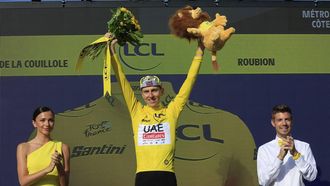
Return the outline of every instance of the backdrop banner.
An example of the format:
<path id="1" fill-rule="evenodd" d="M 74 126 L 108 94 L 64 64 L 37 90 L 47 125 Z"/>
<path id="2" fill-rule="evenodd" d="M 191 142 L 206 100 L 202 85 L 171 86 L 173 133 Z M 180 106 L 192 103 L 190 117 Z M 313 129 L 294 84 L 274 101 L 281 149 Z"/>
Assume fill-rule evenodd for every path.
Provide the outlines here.
<path id="1" fill-rule="evenodd" d="M 325 56 L 330 46 L 330 34 L 234 34 L 225 47 L 218 53 L 218 61 L 221 67 L 219 74 L 272 74 L 295 73 L 329 73 L 330 65 L 329 61 Z M 46 76 L 69 75 L 101 75 L 103 67 L 103 55 L 101 55 L 93 61 L 86 57 L 81 70 L 76 72 L 75 68 L 80 50 L 87 44 L 101 36 L 95 35 L 91 36 L 0 36 L 1 41 L 0 46 L 1 56 L 0 60 L 1 76 Z M 127 44 L 119 48 L 119 57 L 125 68 L 125 73 L 130 74 L 186 74 L 186 66 L 192 61 L 188 56 L 193 56 L 194 49 L 196 44 L 195 42 L 188 43 L 187 41 L 176 38 L 168 34 L 146 34 L 141 46 L 134 46 Z M 203 65 L 200 74 L 214 74 L 211 64 L 211 57 L 209 52 L 206 52 Z"/>
<path id="2" fill-rule="evenodd" d="M 156 75 L 164 82 L 166 92 L 162 101 L 166 105 L 173 99 L 184 81 L 197 45 L 196 41 L 189 42 L 171 35 L 168 26 L 168 19 L 180 6 L 165 6 L 161 3 L 124 2 L 125 4 L 116 3 L 82 2 L 68 2 L 64 5 L 57 3 L 36 3 L 0 4 L 0 164 L 7 169 L 1 170 L 0 185 L 18 185 L 16 162 L 16 148 L 18 144 L 31 138 L 34 134 L 31 118 L 33 110 L 37 107 L 43 105 L 53 108 L 56 114 L 56 122 L 52 137 L 69 145 L 71 156 L 70 185 L 86 186 L 95 185 L 133 186 L 136 165 L 132 129 L 129 115 L 115 77 L 111 77 L 112 95 L 103 96 L 103 53 L 93 61 L 86 57 L 79 72 L 75 70 L 79 54 L 83 47 L 103 36 L 107 30 L 107 22 L 111 16 L 111 10 L 124 5 L 135 15 L 141 26 L 144 37 L 141 46 L 124 45 L 117 48 L 120 62 L 137 96 L 141 100 L 138 85 L 139 78 L 145 74 Z M 200 6 L 213 17 L 218 12 L 228 17 L 227 27 L 234 27 L 236 32 L 217 55 L 220 66 L 219 72 L 213 72 L 210 52 L 205 52 L 200 72 L 187 104 L 180 116 L 177 129 L 177 146 L 175 154 L 175 169 L 179 186 L 257 186 L 256 159 L 257 149 L 261 145 L 275 138 L 275 132 L 270 122 L 271 116 L 271 109 L 274 105 L 284 103 L 291 107 L 294 113 L 293 138 L 310 143 L 318 166 L 319 175 L 314 182 L 305 182 L 305 186 L 330 185 L 330 151 L 323 147 L 329 142 L 330 90 L 330 62 L 329 58 L 330 38 L 330 4 L 321 3 L 316 8 L 313 3 L 304 5 L 294 2 L 285 2 L 300 6 L 261 6 L 249 2 L 246 6 Z"/>

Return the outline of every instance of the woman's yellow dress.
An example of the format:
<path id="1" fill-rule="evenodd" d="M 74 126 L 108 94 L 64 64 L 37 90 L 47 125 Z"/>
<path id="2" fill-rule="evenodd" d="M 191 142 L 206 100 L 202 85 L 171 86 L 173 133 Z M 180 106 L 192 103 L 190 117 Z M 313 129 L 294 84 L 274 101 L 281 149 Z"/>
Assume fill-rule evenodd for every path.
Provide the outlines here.
<path id="1" fill-rule="evenodd" d="M 45 144 L 36 150 L 31 153 L 27 156 L 27 167 L 29 174 L 32 174 L 46 168 L 50 163 L 51 161 L 51 155 L 57 150 L 58 153 L 62 154 L 62 142 L 54 141 L 50 141 Z M 45 176 L 32 185 L 34 186 L 57 186 L 59 185 L 59 181 L 58 172 L 57 168 L 55 167 L 53 171 L 49 173 Z"/>

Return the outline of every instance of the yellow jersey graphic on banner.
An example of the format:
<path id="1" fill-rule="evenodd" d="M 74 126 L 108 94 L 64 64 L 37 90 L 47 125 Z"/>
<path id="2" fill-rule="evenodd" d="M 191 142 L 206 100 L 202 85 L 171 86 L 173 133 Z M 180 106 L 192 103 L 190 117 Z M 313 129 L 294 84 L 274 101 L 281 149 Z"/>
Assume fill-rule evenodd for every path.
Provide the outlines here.
<path id="1" fill-rule="evenodd" d="M 133 186 L 135 177 L 136 165 L 134 142 L 130 116 L 118 83 L 113 83 L 112 96 L 105 96 L 79 107 L 56 114 L 56 127 L 53 132 L 53 138 L 66 142 L 70 146 L 71 157 L 70 184 L 83 186 L 96 185 Z M 253 186 L 257 185 L 255 153 L 256 148 L 253 137 L 244 122 L 237 116 L 231 113 L 191 101 L 188 101 L 180 115 L 176 131 L 177 135 L 176 142 L 175 161 L 174 165 L 177 178 L 178 186 L 198 186 L 202 185 L 211 186 Z M 141 143 L 166 143 L 167 127 L 165 122 L 158 126 L 156 124 L 150 125 L 140 122 L 142 139 Z M 172 86 L 169 82 L 162 82 L 165 90 L 163 98 L 163 105 L 168 105 L 175 96 Z M 138 82 L 130 82 L 137 98 L 142 101 Z M 162 162 L 165 164 L 170 162 Z"/>

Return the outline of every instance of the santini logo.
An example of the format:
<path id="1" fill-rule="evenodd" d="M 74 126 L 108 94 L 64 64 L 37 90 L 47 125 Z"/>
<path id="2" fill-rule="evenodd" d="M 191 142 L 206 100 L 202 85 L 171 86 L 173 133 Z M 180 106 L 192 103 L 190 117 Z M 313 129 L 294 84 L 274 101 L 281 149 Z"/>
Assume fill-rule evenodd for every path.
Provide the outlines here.
<path id="1" fill-rule="evenodd" d="M 145 71 L 153 69 L 159 66 L 162 63 L 155 63 L 154 61 L 155 57 L 159 57 L 164 56 L 164 53 L 157 51 L 157 44 L 155 43 L 140 43 L 142 44 L 138 46 L 134 46 L 126 44 L 123 46 L 119 48 L 119 55 L 121 62 L 122 62 L 128 67 L 134 70 L 141 71 Z M 137 63 L 138 59 L 140 59 L 136 57 L 142 57 L 143 60 L 140 61 L 138 65 L 133 65 L 133 63 Z M 143 67 L 140 66 L 144 64 L 145 66 Z M 130 58 L 130 57 L 134 57 L 135 58 Z M 150 60 L 149 62 L 147 61 Z"/>
<path id="2" fill-rule="evenodd" d="M 106 145 L 100 146 L 74 146 L 71 154 L 71 158 L 73 158 L 83 156 L 99 155 L 106 154 L 122 154 L 124 151 L 126 147 L 126 145 L 120 146 L 115 146 L 111 144 L 109 145 L 104 144 Z"/>

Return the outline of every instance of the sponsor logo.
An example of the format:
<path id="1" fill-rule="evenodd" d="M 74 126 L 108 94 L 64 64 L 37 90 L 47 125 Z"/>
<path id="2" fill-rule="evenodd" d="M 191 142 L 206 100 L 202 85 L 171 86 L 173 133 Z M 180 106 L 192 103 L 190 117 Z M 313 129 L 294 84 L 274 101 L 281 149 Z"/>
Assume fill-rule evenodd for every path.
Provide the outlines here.
<path id="1" fill-rule="evenodd" d="M 161 113 L 157 114 L 156 112 L 154 115 L 154 117 L 159 118 L 164 117 L 162 116 L 167 116 L 165 114 Z"/>
<path id="2" fill-rule="evenodd" d="M 66 59 L 30 59 L 26 60 L 0 60 L 0 66 L 1 70 L 3 68 L 66 68 L 70 65 L 68 65 L 68 60 Z"/>
<path id="3" fill-rule="evenodd" d="M 147 125 L 140 124 L 138 130 L 138 144 L 139 146 L 150 145 L 159 145 L 170 144 L 170 127 L 168 123 L 159 123 L 161 124 Z"/>
<path id="4" fill-rule="evenodd" d="M 126 145 L 121 146 L 117 146 L 110 144 L 109 145 L 105 144 L 102 146 L 84 146 L 82 145 L 78 146 L 74 146 L 71 154 L 71 158 L 74 158 L 83 156 L 100 155 L 109 154 L 114 155 L 119 154 L 123 154 L 125 150 L 126 146 Z"/>
<path id="5" fill-rule="evenodd" d="M 164 132 L 164 131 L 163 127 L 164 128 L 163 124 L 158 124 L 154 125 L 144 125 L 143 128 L 144 133 L 157 132 Z"/>
<path id="6" fill-rule="evenodd" d="M 203 124 L 200 128 L 200 125 L 186 124 L 185 125 L 181 125 L 177 127 L 176 131 L 177 135 L 177 138 L 183 140 L 188 140 L 192 141 L 199 140 L 203 139 L 209 141 L 223 144 L 224 142 L 224 140 L 219 138 L 212 137 L 211 132 L 211 125 L 209 124 Z M 185 134 L 184 130 L 201 130 L 202 136 L 198 135 L 193 136 L 193 135 L 188 136 L 190 135 Z"/>
<path id="7" fill-rule="evenodd" d="M 86 137 L 89 137 L 97 135 L 106 133 L 111 131 L 111 125 L 109 121 L 102 121 L 101 123 L 89 124 L 85 130 L 84 133 Z"/>
<path id="8" fill-rule="evenodd" d="M 237 61 L 237 65 L 240 66 L 274 66 L 276 65 L 275 60 L 275 58 L 238 58 Z"/>
<path id="9" fill-rule="evenodd" d="M 159 124 L 155 125 L 147 125 L 143 126 L 143 132 L 144 130 L 143 139 L 160 139 L 165 138 L 165 133 L 163 128 L 163 124 Z"/>
<path id="10" fill-rule="evenodd" d="M 160 133 L 157 132 L 155 133 L 148 133 L 143 135 L 143 139 L 160 139 L 165 138 L 165 133 L 163 132 L 158 132 Z"/>
<path id="11" fill-rule="evenodd" d="M 329 21 L 330 15 L 330 11 L 326 10 L 316 10 L 312 9 L 310 10 L 302 10 L 302 18 L 307 20 L 310 21 L 310 24 L 312 28 L 317 29 L 330 29 L 330 19 Z"/>
<path id="12" fill-rule="evenodd" d="M 149 122 L 151 121 L 148 119 L 142 119 L 141 121 L 142 123 Z"/>
<path id="13" fill-rule="evenodd" d="M 211 128 L 210 124 L 203 124 L 200 128 L 200 125 L 188 124 L 184 125 L 180 125 L 176 130 L 177 135 L 177 139 L 192 141 L 200 140 L 203 139 L 207 141 L 223 144 L 224 144 L 224 140 L 219 138 L 212 137 L 211 132 Z M 201 161 L 209 159 L 210 159 L 218 154 L 216 153 L 212 153 L 212 154 L 207 156 L 196 158 L 192 158 L 185 156 L 185 157 L 177 155 L 174 157 L 177 159 L 189 161 Z M 201 130 L 202 135 L 187 135 L 184 131 L 187 130 Z"/>
<path id="14" fill-rule="evenodd" d="M 161 113 L 157 114 L 156 112 L 153 117 L 157 122 L 161 122 L 164 118 L 166 115 L 167 114 Z"/>
<path id="15" fill-rule="evenodd" d="M 132 69 L 139 71 L 145 71 L 153 69 L 159 66 L 162 63 L 156 63 L 156 65 L 154 61 L 145 61 L 148 59 L 154 59 L 154 57 L 161 57 L 165 55 L 165 54 L 158 51 L 157 48 L 157 43 L 141 43 L 141 45 L 137 46 L 130 45 L 126 44 L 125 45 L 120 47 L 119 50 L 119 57 L 122 63 L 126 66 Z M 145 64 L 145 66 L 141 67 L 136 67 L 138 66 L 132 64 L 137 58 L 135 57 L 142 57 L 143 59 L 143 64 L 139 63 L 139 66 Z M 129 64 L 126 60 L 131 57 L 134 57 L 134 61 L 133 59 Z"/>

